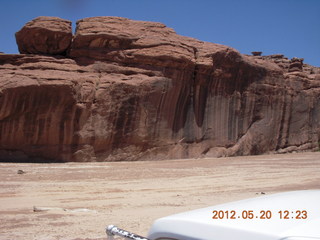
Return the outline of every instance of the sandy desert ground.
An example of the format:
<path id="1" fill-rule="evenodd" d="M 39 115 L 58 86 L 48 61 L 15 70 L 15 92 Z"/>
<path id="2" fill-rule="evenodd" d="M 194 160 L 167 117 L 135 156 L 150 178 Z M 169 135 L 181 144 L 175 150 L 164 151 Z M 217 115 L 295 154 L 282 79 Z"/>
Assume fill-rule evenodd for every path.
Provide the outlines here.
<path id="1" fill-rule="evenodd" d="M 142 235 L 146 235 L 149 227 L 155 219 L 171 214 L 245 198 L 260 196 L 262 191 L 268 194 L 284 191 L 307 189 L 320 189 L 320 152 L 304 153 L 211 159 L 174 160 L 168 161 L 96 163 L 54 163 L 50 164 L 14 163 L 0 163 L 0 177 L 1 181 L 0 196 L 0 239 L 20 240 L 37 239 L 106 239 L 105 228 L 108 224 L 113 224 Z M 34 211 L 34 207 L 38 208 L 50 208 L 46 211 Z M 24 174 L 18 174 L 19 170 L 23 170 Z"/>

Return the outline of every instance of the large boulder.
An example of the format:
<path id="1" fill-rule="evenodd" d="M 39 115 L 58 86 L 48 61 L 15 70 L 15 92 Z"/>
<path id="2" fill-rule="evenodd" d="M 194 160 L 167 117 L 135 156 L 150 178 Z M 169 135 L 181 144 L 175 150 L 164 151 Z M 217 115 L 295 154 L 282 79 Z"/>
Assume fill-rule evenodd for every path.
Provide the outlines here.
<path id="1" fill-rule="evenodd" d="M 181 36 L 177 35 L 173 30 L 160 23 L 151 22 L 135 21 L 124 18 L 114 17 L 93 17 L 83 19 L 78 21 L 74 40 L 71 47 L 70 57 L 77 58 L 85 56 L 97 60 L 118 62 L 124 64 L 133 64 L 159 66 L 167 66 L 184 67 L 191 64 L 194 59 L 194 50 L 192 46 L 183 44 L 186 39 L 181 43 Z"/>
<path id="2" fill-rule="evenodd" d="M 71 43 L 72 39 L 72 31 L 71 22 L 57 17 L 39 17 L 27 23 L 21 30 L 16 33 L 16 39 L 20 53 L 27 54 L 41 54 L 60 55 L 65 54 Z"/>

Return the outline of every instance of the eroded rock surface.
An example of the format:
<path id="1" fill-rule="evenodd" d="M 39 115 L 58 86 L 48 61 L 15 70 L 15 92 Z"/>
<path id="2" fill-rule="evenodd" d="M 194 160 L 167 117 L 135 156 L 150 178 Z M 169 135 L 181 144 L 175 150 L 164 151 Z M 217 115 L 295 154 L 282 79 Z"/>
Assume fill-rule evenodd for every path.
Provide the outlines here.
<path id="1" fill-rule="evenodd" d="M 75 36 L 65 56 L 17 55 L 0 54 L 0 158 L 4 160 L 45 159 L 59 161 L 96 161 L 214 157 L 309 150 L 317 150 L 320 136 L 320 87 L 319 68 L 306 65 L 301 72 L 288 72 L 290 61 L 282 57 L 246 56 L 227 46 L 204 42 L 178 35 L 171 29 L 159 23 L 135 21 L 114 17 L 97 17 L 78 20 Z"/>
<path id="2" fill-rule="evenodd" d="M 16 39 L 20 53 L 27 54 L 48 54 L 57 55 L 64 54 L 69 47 L 71 43 L 72 39 L 72 30 L 70 21 L 55 17 L 39 17 L 27 23 L 21 30 L 16 33 Z"/>
<path id="3" fill-rule="evenodd" d="M 301 58 L 297 58 L 295 57 L 291 59 L 289 67 L 289 72 L 292 72 L 297 71 L 302 72 L 303 70 L 303 60 L 305 59 Z"/>

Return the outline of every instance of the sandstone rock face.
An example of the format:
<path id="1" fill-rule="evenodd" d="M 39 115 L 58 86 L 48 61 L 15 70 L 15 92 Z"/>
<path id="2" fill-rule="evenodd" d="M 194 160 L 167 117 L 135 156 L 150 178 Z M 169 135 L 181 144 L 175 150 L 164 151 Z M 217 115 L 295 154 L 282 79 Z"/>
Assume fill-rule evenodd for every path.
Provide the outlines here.
<path id="1" fill-rule="evenodd" d="M 303 69 L 303 60 L 305 59 L 296 58 L 292 58 L 290 62 L 289 71 L 289 72 L 300 71 L 300 73 Z"/>
<path id="2" fill-rule="evenodd" d="M 17 55 L 0 54 L 0 159 L 7 160 L 95 161 L 213 157 L 258 154 L 270 152 L 287 152 L 318 149 L 320 136 L 320 69 L 306 64 L 301 72 L 288 72 L 290 61 L 282 56 L 246 56 L 229 47 L 200 41 L 178 35 L 171 29 L 159 23 L 135 21 L 113 17 L 98 17 L 78 20 L 75 36 L 65 56 Z"/>
<path id="3" fill-rule="evenodd" d="M 72 30 L 70 21 L 55 17 L 39 17 L 27 23 L 21 30 L 16 33 L 16 39 L 19 49 L 20 53 L 27 54 L 48 54 L 57 55 L 64 54 L 69 47 L 71 43 L 72 39 Z"/>

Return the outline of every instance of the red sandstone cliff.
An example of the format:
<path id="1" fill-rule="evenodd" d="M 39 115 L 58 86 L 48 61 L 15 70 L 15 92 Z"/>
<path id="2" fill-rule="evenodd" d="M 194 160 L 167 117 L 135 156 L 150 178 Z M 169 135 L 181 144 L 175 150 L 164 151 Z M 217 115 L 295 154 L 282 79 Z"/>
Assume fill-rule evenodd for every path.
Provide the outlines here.
<path id="1" fill-rule="evenodd" d="M 21 55 L 0 54 L 0 160 L 12 160 L 97 161 L 209 157 L 260 154 L 270 152 L 282 152 L 319 149 L 320 129 L 320 72 L 318 68 L 287 59 L 280 55 L 264 56 L 246 56 L 229 47 L 200 41 L 178 35 L 171 29 L 159 23 L 135 21 L 114 17 L 89 18 L 78 21 L 75 35 L 72 40 L 71 22 L 57 18 L 40 17 L 30 22 L 16 34 L 17 41 Z"/>

